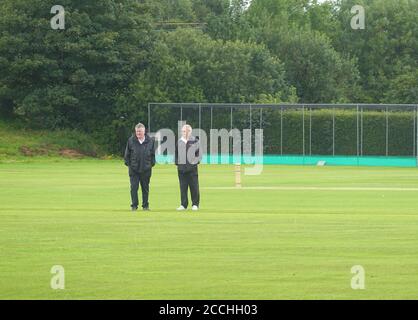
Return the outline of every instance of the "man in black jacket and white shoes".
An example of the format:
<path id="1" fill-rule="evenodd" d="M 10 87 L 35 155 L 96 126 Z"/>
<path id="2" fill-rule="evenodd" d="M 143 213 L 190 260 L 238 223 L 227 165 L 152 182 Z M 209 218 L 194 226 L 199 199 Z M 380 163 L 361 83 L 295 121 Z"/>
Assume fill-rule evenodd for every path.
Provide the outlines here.
<path id="1" fill-rule="evenodd" d="M 130 186 L 131 200 L 132 200 L 131 207 L 131 211 L 136 211 L 139 205 L 138 194 L 139 184 L 141 185 L 142 195 L 142 207 L 144 211 L 149 211 L 149 204 L 148 200 L 149 196 L 149 185 L 152 172 L 152 168 L 155 164 L 155 145 L 154 140 L 149 137 L 145 132 L 145 127 L 142 123 L 138 123 L 135 127 L 135 134 L 128 139 L 124 157 L 125 165 L 129 167 Z"/>
<path id="2" fill-rule="evenodd" d="M 188 206 L 188 189 L 190 189 L 192 204 L 192 210 L 196 212 L 199 208 L 200 199 L 198 175 L 198 165 L 201 158 L 199 140 L 195 137 L 191 135 L 192 131 L 192 127 L 186 124 L 182 128 L 182 137 L 177 141 L 175 156 L 175 164 L 177 165 L 181 196 L 181 205 L 176 210 L 181 211 L 186 210 Z"/>

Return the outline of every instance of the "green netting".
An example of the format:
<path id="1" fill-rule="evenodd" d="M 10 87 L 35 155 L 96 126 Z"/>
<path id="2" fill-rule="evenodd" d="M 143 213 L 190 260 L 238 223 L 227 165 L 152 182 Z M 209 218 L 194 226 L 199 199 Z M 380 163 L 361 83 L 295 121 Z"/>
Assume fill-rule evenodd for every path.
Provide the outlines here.
<path id="1" fill-rule="evenodd" d="M 195 128 L 201 128 L 207 133 L 212 129 L 219 130 L 223 128 L 227 130 L 238 129 L 242 134 L 246 128 L 253 132 L 257 129 L 263 129 L 263 147 L 264 157 L 255 162 L 266 164 L 301 165 L 316 165 L 322 160 L 326 165 L 365 166 L 416 167 L 418 159 L 418 105 L 410 104 L 277 104 L 167 103 L 150 103 L 148 107 L 149 125 L 156 130 L 168 128 L 177 133 L 178 119 L 185 121 Z M 212 163 L 246 163 L 230 155 L 218 155 Z M 211 163 L 211 156 L 203 159 L 202 163 Z M 255 151 L 255 142 L 251 141 L 251 149 Z"/>
<path id="2" fill-rule="evenodd" d="M 360 156 L 362 157 L 350 156 L 309 156 L 287 155 L 280 156 L 278 155 L 265 155 L 256 159 L 254 156 L 249 158 L 245 162 L 243 158 L 241 158 L 241 164 L 250 163 L 262 163 L 266 165 L 316 165 L 321 161 L 325 161 L 325 165 L 336 166 L 377 166 L 400 167 L 417 167 L 417 158 L 413 157 Z M 237 162 L 236 159 L 229 155 L 218 156 L 213 159 L 207 155 L 203 157 L 201 164 L 215 163 L 219 164 L 222 163 L 233 164 Z M 164 162 L 169 163 L 173 163 L 173 156 L 158 155 L 156 160 L 160 163 Z"/>

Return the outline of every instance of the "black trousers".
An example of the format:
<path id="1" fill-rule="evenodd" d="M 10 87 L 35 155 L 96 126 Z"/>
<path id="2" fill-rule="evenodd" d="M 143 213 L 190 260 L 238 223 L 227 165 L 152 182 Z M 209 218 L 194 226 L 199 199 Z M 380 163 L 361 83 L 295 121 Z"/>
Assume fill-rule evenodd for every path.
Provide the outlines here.
<path id="1" fill-rule="evenodd" d="M 182 172 L 184 171 L 178 171 L 178 175 L 179 179 L 181 196 L 181 204 L 184 208 L 188 208 L 188 189 L 190 189 L 192 204 L 193 205 L 199 206 L 200 200 L 199 184 L 198 177 L 198 170 L 196 166 L 192 171 Z"/>
<path id="2" fill-rule="evenodd" d="M 136 172 L 130 170 L 129 174 L 130 178 L 130 188 L 131 198 L 132 202 L 131 207 L 138 207 L 139 203 L 138 196 L 139 183 L 141 185 L 142 195 L 142 208 L 148 208 L 149 206 L 148 197 L 149 199 L 149 186 L 152 170 L 148 170 L 140 173 Z"/>

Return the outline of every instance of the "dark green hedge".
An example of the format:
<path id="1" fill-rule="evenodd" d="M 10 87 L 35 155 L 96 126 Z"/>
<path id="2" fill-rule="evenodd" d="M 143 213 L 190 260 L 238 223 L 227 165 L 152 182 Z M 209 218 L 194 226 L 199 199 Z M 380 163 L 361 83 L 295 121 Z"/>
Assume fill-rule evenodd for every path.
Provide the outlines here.
<path id="1" fill-rule="evenodd" d="M 264 130 L 264 154 L 303 154 L 303 114 L 301 109 L 288 109 L 283 111 L 283 134 L 281 146 L 281 110 L 263 109 L 262 118 L 262 126 Z M 320 155 L 333 155 L 333 109 L 305 109 L 305 154 Z M 415 113 L 411 111 L 389 111 L 389 134 L 388 155 L 395 156 L 414 156 L 415 135 L 416 136 L 414 121 Z M 386 114 L 384 110 L 364 110 L 363 115 L 363 155 L 386 155 Z M 356 110 L 335 110 L 335 155 L 357 155 L 357 120 L 357 115 Z M 176 124 L 180 116 L 180 109 L 162 107 L 161 109 L 155 108 L 152 117 L 152 129 L 157 130 L 161 128 L 170 128 L 176 132 Z M 213 115 L 212 127 L 218 129 L 223 128 L 230 129 L 230 108 L 214 108 Z M 233 112 L 233 128 L 243 129 L 249 127 L 249 110 L 235 110 Z M 194 127 L 198 127 L 198 108 L 183 108 L 183 118 Z M 208 133 L 210 129 L 210 109 L 205 107 L 202 111 L 201 127 Z M 258 109 L 252 109 L 252 128 L 260 128 L 260 113 Z M 308 130 L 312 122 L 312 131 Z"/>
<path id="2" fill-rule="evenodd" d="M 303 154 L 303 112 L 298 110 L 285 110 L 283 114 L 283 143 L 281 148 L 281 130 L 280 111 L 264 111 L 265 115 L 263 120 L 265 153 L 270 154 L 293 154 Z M 305 110 L 305 154 L 333 155 L 333 110 Z M 415 112 L 406 112 L 390 111 L 388 117 L 388 156 L 413 156 L 416 134 L 414 122 Z M 386 113 L 382 111 L 363 111 L 363 155 L 386 155 Z M 357 121 L 361 124 L 361 117 L 357 120 L 357 114 L 355 110 L 335 110 L 335 155 L 357 155 Z M 359 129 L 359 141 L 362 133 Z M 312 123 L 312 131 L 310 132 L 310 123 Z"/>

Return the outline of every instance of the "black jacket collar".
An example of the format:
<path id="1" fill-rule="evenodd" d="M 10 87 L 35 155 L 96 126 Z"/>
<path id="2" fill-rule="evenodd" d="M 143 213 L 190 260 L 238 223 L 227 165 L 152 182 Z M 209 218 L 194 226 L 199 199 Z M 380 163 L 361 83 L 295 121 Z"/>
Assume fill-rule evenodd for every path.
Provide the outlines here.
<path id="1" fill-rule="evenodd" d="M 150 140 L 150 138 L 148 134 L 145 134 L 145 139 L 143 143 L 148 143 Z M 137 142 L 139 143 L 138 139 L 134 133 L 131 138 Z"/>

